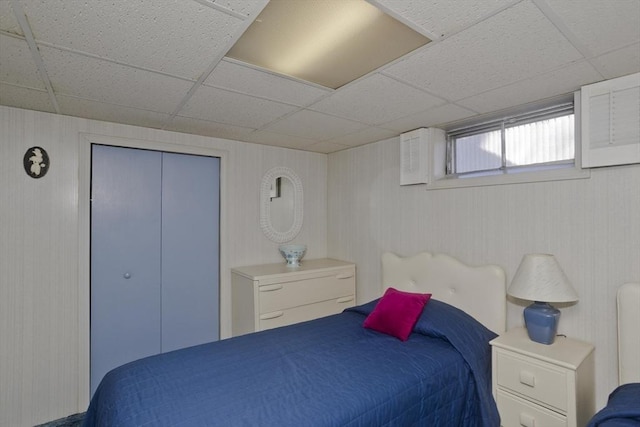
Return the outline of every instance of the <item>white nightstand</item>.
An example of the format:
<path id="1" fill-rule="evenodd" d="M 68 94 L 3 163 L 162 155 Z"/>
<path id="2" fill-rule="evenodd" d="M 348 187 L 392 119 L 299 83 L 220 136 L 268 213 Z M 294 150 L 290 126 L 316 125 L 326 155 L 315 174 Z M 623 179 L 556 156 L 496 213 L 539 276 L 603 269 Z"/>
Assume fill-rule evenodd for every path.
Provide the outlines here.
<path id="1" fill-rule="evenodd" d="M 580 427 L 585 425 L 595 412 L 594 387 L 594 347 L 589 343 L 558 336 L 552 345 L 539 344 L 530 340 L 524 328 L 515 328 L 489 342 L 492 346 L 492 388 L 501 418 L 501 425 L 505 427 Z"/>

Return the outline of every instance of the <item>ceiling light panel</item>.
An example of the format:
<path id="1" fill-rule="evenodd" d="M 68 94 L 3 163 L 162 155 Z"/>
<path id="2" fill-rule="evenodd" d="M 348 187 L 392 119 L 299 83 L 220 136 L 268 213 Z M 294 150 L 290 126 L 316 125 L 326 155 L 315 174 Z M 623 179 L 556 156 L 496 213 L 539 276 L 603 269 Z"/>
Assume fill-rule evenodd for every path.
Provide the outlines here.
<path id="1" fill-rule="evenodd" d="M 317 0 L 311 1 L 271 0 L 226 56 L 283 74 L 331 88 L 336 89 L 428 43 L 430 40 L 363 0 Z"/>

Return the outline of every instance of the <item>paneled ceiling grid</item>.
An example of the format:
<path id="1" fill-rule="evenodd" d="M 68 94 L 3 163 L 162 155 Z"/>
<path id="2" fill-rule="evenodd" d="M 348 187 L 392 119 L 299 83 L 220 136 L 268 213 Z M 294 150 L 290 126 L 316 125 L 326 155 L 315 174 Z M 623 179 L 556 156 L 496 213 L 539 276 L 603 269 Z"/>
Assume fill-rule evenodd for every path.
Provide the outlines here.
<path id="1" fill-rule="evenodd" d="M 223 57 L 268 1 L 259 0 L 0 0 L 0 104 L 55 113 L 57 104 L 61 114 L 326 153 L 392 137 L 421 126 L 443 126 L 462 119 L 571 92 L 583 85 L 640 71 L 640 0 L 595 1 L 535 0 L 367 0 L 433 40 L 429 44 L 337 90 L 286 77 Z M 34 37 L 31 48 L 13 9 L 22 9 Z M 42 60 L 43 78 L 35 52 Z M 47 77 L 50 82 L 50 96 L 47 92 Z"/>

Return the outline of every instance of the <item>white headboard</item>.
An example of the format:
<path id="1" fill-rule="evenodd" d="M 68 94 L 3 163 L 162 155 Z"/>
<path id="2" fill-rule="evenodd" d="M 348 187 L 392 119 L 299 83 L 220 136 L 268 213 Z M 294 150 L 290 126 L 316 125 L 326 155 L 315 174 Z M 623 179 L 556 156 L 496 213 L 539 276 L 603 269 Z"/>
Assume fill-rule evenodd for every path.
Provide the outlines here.
<path id="1" fill-rule="evenodd" d="M 618 324 L 619 383 L 620 385 L 633 382 L 640 382 L 640 283 L 628 283 L 623 285 L 618 289 L 617 296 Z"/>
<path id="2" fill-rule="evenodd" d="M 433 298 L 447 303 L 463 310 L 475 318 L 492 331 L 499 334 L 505 331 L 506 323 L 506 278 L 503 269 L 494 265 L 488 265 L 476 267 L 469 266 L 446 254 L 424 252 L 410 257 L 402 258 L 392 253 L 385 253 L 382 257 L 382 272 L 383 288 L 393 287 L 400 290 L 411 292 L 431 293 Z"/>

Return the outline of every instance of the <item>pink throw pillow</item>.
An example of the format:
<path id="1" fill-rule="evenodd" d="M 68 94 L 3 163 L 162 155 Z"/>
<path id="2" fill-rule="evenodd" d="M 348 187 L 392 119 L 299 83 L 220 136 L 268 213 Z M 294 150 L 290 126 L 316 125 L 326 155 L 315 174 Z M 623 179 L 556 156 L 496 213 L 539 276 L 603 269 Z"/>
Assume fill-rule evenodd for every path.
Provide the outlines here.
<path id="1" fill-rule="evenodd" d="M 396 337 L 402 341 L 406 341 L 411 333 L 418 319 L 432 294 L 423 294 L 400 291 L 393 288 L 388 288 L 382 298 L 379 300 L 374 309 L 367 317 L 364 322 L 364 327 Z"/>

